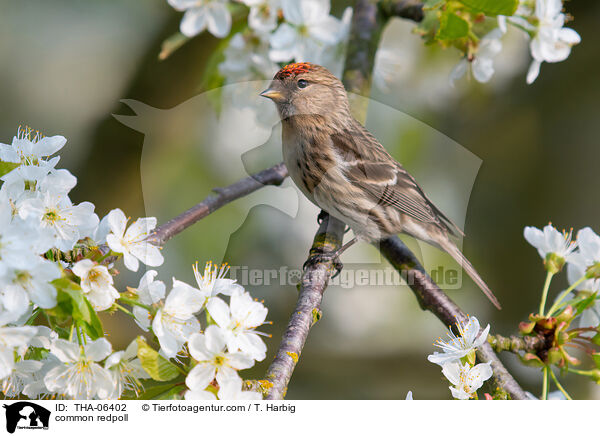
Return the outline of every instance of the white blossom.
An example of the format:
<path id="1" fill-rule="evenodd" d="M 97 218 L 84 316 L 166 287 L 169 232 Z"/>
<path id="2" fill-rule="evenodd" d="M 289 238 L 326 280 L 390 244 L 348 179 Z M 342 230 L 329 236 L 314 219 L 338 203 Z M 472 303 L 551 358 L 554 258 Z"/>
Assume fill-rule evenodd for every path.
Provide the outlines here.
<path id="1" fill-rule="evenodd" d="M 515 25 L 527 31 L 531 32 L 535 31 L 536 27 L 531 24 L 528 19 L 529 17 L 533 16 L 533 9 L 526 4 L 520 3 L 517 8 L 516 12 L 511 16 L 506 16 L 498 15 L 497 20 L 499 29 L 501 30 L 503 34 L 507 33 L 507 24 L 510 23 Z"/>
<path id="2" fill-rule="evenodd" d="M 55 263 L 38 257 L 25 268 L 9 268 L 0 278 L 0 288 L 3 295 L 3 305 L 6 307 L 11 307 L 17 317 L 24 313 L 30 300 L 40 307 L 46 309 L 56 306 L 56 296 L 57 292 L 55 287 L 49 283 L 61 276 L 61 268 Z"/>
<path id="3" fill-rule="evenodd" d="M 49 353 L 44 359 L 40 360 L 41 366 L 40 370 L 31 373 L 31 380 L 24 387 L 22 393 L 31 399 L 40 398 L 44 398 L 52 396 L 57 396 L 62 398 L 66 397 L 61 394 L 55 394 L 49 391 L 44 381 L 44 378 L 49 371 L 57 367 L 62 366 L 62 362 L 53 354 Z"/>
<path id="4" fill-rule="evenodd" d="M 88 232 L 99 224 L 99 220 L 94 211 L 94 205 L 89 202 L 84 202 L 74 206 L 68 196 L 54 194 L 47 192 L 39 197 L 29 199 L 24 201 L 19 211 L 20 218 L 31 220 L 37 224 L 41 231 L 54 239 L 54 244 L 60 251 L 68 251 L 72 250 L 76 242 L 82 237 L 82 233 Z"/>
<path id="5" fill-rule="evenodd" d="M 474 78 L 479 82 L 484 83 L 490 80 L 494 73 L 493 61 L 495 57 L 502 49 L 502 44 L 501 39 L 502 33 L 500 29 L 496 28 L 483 37 L 480 42 L 477 51 L 471 61 L 465 57 L 456 65 L 450 75 L 450 81 L 452 86 L 454 86 L 454 82 L 464 76 L 470 67 Z"/>
<path id="6" fill-rule="evenodd" d="M 37 326 L 37 331 L 35 335 L 31 340 L 29 346 L 33 347 L 49 349 L 51 345 L 54 340 L 58 339 L 58 333 L 45 326 Z"/>
<path id="7" fill-rule="evenodd" d="M 588 266 L 600 263 L 600 238 L 590 227 L 586 227 L 578 231 L 577 236 L 577 244 L 579 248 L 579 253 L 583 262 Z"/>
<path id="8" fill-rule="evenodd" d="M 542 259 L 546 259 L 547 255 L 554 254 L 568 262 L 577 246 L 577 242 L 571 241 L 572 237 L 572 232 L 560 232 L 554 228 L 550 223 L 541 230 L 534 227 L 525 227 L 524 232 L 524 237 L 531 245 L 537 249 L 539 254 Z"/>
<path id="9" fill-rule="evenodd" d="M 409 79 L 412 75 L 417 62 L 417 53 L 413 41 L 406 41 L 400 46 L 394 44 L 382 45 L 377 51 L 375 57 L 375 63 L 373 73 L 373 83 L 376 87 L 385 92 L 389 92 L 393 84 L 401 83 Z"/>
<path id="10" fill-rule="evenodd" d="M 250 8 L 250 11 L 248 17 L 248 23 L 249 27 L 259 33 L 267 33 L 273 31 L 277 26 L 277 22 L 278 12 L 280 8 L 281 0 L 240 0 Z"/>
<path id="11" fill-rule="evenodd" d="M 250 401 L 255 400 L 262 400 L 262 396 L 259 392 L 251 391 L 246 391 L 242 390 L 242 386 L 243 382 L 241 378 L 237 377 L 232 378 L 228 379 L 219 385 L 219 390 L 217 394 L 220 401 L 221 400 L 246 400 Z"/>
<path id="12" fill-rule="evenodd" d="M 240 351 L 248 355 L 258 361 L 262 361 L 266 356 L 266 346 L 259 336 L 255 329 L 263 324 L 266 318 L 268 310 L 259 302 L 253 301 L 249 293 L 245 292 L 235 292 L 231 297 L 229 306 L 220 298 L 213 298 L 207 304 L 207 309 L 211 316 L 221 328 L 226 341 L 228 351 Z"/>
<path id="13" fill-rule="evenodd" d="M 563 27 L 565 22 L 565 15 L 561 11 L 563 6 L 561 0 L 536 0 L 535 16 L 538 20 L 537 31 L 530 43 L 530 49 L 533 59 L 531 66 L 527 75 L 527 84 L 533 83 L 539 74 L 542 61 L 551 63 L 563 61 L 569 56 L 572 46 L 578 44 L 581 40 L 580 36 L 575 30 Z"/>
<path id="14" fill-rule="evenodd" d="M 20 327 L 5 327 L 0 326 L 0 380 L 1 380 L 9 376 L 12 372 L 15 366 L 15 351 L 20 354 L 28 347 L 29 342 L 37 332 L 37 328 L 28 326 Z"/>
<path id="15" fill-rule="evenodd" d="M 175 9 L 179 11 L 186 11 L 180 25 L 180 30 L 186 37 L 192 37 L 202 32 L 206 29 L 216 37 L 222 38 L 228 35 L 231 29 L 231 15 L 227 7 L 227 0 L 168 0 L 168 3 Z"/>
<path id="16" fill-rule="evenodd" d="M 137 295 L 139 302 L 145 305 L 150 306 L 157 303 L 165 297 L 166 286 L 162 281 L 154 280 L 158 273 L 153 270 L 148 270 L 142 277 L 137 288 L 133 290 Z M 151 315 L 145 308 L 138 306 L 133 306 L 133 312 L 136 322 L 144 331 L 148 331 L 151 324 Z"/>
<path id="17" fill-rule="evenodd" d="M 270 80 L 280 67 L 268 58 L 269 44 L 265 39 L 259 36 L 249 35 L 243 35 L 237 32 L 229 41 L 227 48 L 224 51 L 224 61 L 219 64 L 219 71 L 225 78 L 228 83 L 254 80 L 262 78 Z"/>
<path id="18" fill-rule="evenodd" d="M 72 269 L 73 273 L 81 278 L 81 287 L 83 292 L 95 310 L 100 311 L 109 309 L 113 304 L 115 300 L 119 298 L 120 294 L 113 285 L 113 278 L 106 266 L 97 264 L 89 259 L 84 259 L 77 262 Z"/>
<path id="19" fill-rule="evenodd" d="M 40 161 L 39 165 L 21 165 L 5 175 L 0 179 L 5 182 L 2 189 L 13 202 L 17 212 L 20 210 L 22 203 L 29 199 L 37 198 L 42 194 L 48 193 L 60 197 L 64 197 L 76 186 L 77 180 L 67 169 L 55 169 L 54 165 L 58 160 L 58 156 L 55 160 L 48 163 Z"/>
<path id="20" fill-rule="evenodd" d="M 30 307 L 28 294 L 24 292 L 18 286 L 12 286 L 0 290 L 0 325 L 18 323 L 21 317 L 27 316 Z M 0 275 L 0 283 L 4 277 Z"/>
<path id="21" fill-rule="evenodd" d="M 207 299 L 196 289 L 183 282 L 173 279 L 173 288 L 166 298 L 164 306 L 157 311 L 152 323 L 152 328 L 153 332 L 159 341 L 163 354 L 169 358 L 175 357 L 181 349 L 183 345 L 193 333 L 200 331 L 200 325 L 194 314 L 202 309 Z"/>
<path id="22" fill-rule="evenodd" d="M 588 268 L 600 262 L 600 237 L 591 228 L 587 227 L 578 231 L 577 236 L 577 243 L 580 249 L 571 255 L 567 267 L 567 276 L 570 285 L 576 285 L 575 289 L 582 291 L 595 292 L 600 292 L 600 279 L 592 278 L 579 282 L 581 278 L 585 276 Z M 577 324 L 579 328 L 594 327 L 600 326 L 600 301 L 597 300 L 594 304 L 587 308 L 577 319 Z M 582 332 L 582 336 L 593 336 L 593 332 Z M 571 294 L 570 297 L 575 297 Z"/>
<path id="23" fill-rule="evenodd" d="M 97 363 L 105 359 L 111 354 L 112 346 L 104 337 L 83 346 L 61 339 L 54 340 L 49 351 L 63 363 L 48 371 L 43 379 L 49 391 L 64 395 L 69 398 L 82 400 L 101 399 L 107 398 L 113 390 L 113 380 L 109 372 Z"/>
<path id="24" fill-rule="evenodd" d="M 19 220 L 12 221 L 12 209 L 7 198 L 0 193 L 0 275 L 7 266 L 18 268 L 23 268 L 32 262 L 37 255 L 47 251 L 51 246 L 49 240 L 42 237 L 36 229 Z"/>
<path id="25" fill-rule="evenodd" d="M 456 361 L 447 361 L 442 368 L 442 372 L 453 386 L 449 387 L 454 398 L 464 400 L 471 398 L 487 379 L 488 380 L 493 374 L 490 363 L 481 363 L 472 367 L 468 364 L 462 364 Z"/>
<path id="26" fill-rule="evenodd" d="M 137 271 L 139 267 L 139 261 L 149 266 L 155 267 L 162 265 L 164 259 L 158 247 L 150 243 L 146 240 L 152 231 L 156 227 L 157 221 L 155 217 L 143 218 L 138 218 L 126 231 L 127 219 L 124 213 L 119 209 L 114 209 L 108 215 L 108 221 L 111 232 L 106 237 L 107 244 L 114 252 L 123 254 L 125 266 L 132 271 Z"/>
<path id="27" fill-rule="evenodd" d="M 427 357 L 429 361 L 439 365 L 443 365 L 448 362 L 456 361 L 467 355 L 486 342 L 490 327 L 489 323 L 480 335 L 480 324 L 476 317 L 470 317 L 466 323 L 457 320 L 456 327 L 459 333 L 457 336 L 449 329 L 448 333 L 449 340 L 445 341 L 440 338 L 434 344 L 442 349 L 442 353 L 435 352 Z"/>
<path id="28" fill-rule="evenodd" d="M 225 278 L 229 271 L 229 267 L 226 263 L 218 267 L 210 261 L 205 264 L 204 274 L 201 274 L 197 262 L 193 267 L 194 275 L 199 289 L 202 294 L 207 300 L 220 294 L 231 296 L 235 292 L 243 292 L 245 289 L 234 280 Z"/>
<path id="29" fill-rule="evenodd" d="M 293 59 L 297 62 L 309 61 L 322 64 L 321 58 L 325 48 L 338 44 L 342 41 L 344 28 L 342 22 L 330 14 L 330 0 L 282 0 L 283 14 L 286 22 L 281 24 L 277 30 L 270 37 L 271 48 L 270 53 L 271 59 L 276 62 L 286 62 Z"/>
<path id="30" fill-rule="evenodd" d="M 108 395 L 107 399 L 119 399 L 125 390 L 129 390 L 138 394 L 140 390 L 141 386 L 139 379 L 149 378 L 148 373 L 143 369 L 140 361 L 137 357 L 137 340 L 134 339 L 124 351 L 119 351 L 112 354 L 107 358 L 104 366 L 109 371 L 113 381 L 113 386 L 114 390 Z"/>
<path id="31" fill-rule="evenodd" d="M 236 371 L 249 368 L 254 364 L 253 359 L 242 353 L 233 353 L 225 351 L 226 343 L 226 339 L 222 330 L 217 325 L 209 325 L 204 334 L 196 333 L 191 336 L 188 343 L 191 356 L 198 362 L 187 375 L 186 380 L 186 384 L 192 391 L 200 391 L 204 389 L 216 378 L 220 386 L 229 381 L 240 378 Z"/>
<path id="32" fill-rule="evenodd" d="M 20 127 L 17 136 L 13 137 L 12 145 L 8 145 L 0 143 L 0 160 L 5 162 L 20 163 L 27 165 L 37 164 L 42 158 L 53 155 L 65 145 L 66 139 L 62 136 L 43 137 L 43 136 L 29 128 L 21 129 Z"/>
<path id="33" fill-rule="evenodd" d="M 2 382 L 2 392 L 6 398 L 13 398 L 21 394 L 25 386 L 33 382 L 34 378 L 33 374 L 41 369 L 42 365 L 42 362 L 34 360 L 20 360 L 15 363 L 12 371 Z"/>
<path id="34" fill-rule="evenodd" d="M 106 244 L 106 238 L 111 231 L 110 226 L 108 219 L 108 215 L 106 215 L 99 223 L 96 228 L 92 231 L 90 236 L 93 241 L 98 245 Z"/>

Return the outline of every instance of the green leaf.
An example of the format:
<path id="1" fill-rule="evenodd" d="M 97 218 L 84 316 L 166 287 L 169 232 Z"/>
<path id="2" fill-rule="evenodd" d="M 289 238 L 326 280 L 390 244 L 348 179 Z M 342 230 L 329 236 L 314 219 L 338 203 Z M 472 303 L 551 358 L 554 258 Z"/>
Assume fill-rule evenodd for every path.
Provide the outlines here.
<path id="1" fill-rule="evenodd" d="M 185 385 L 182 381 L 182 384 L 177 386 L 173 386 L 173 383 L 163 383 L 159 384 L 149 387 L 144 388 L 144 391 L 138 396 L 133 396 L 127 399 L 149 400 L 154 399 L 178 399 L 176 398 L 167 398 L 174 395 L 172 391 L 177 388 L 179 393 L 180 392 L 187 387 Z"/>
<path id="2" fill-rule="evenodd" d="M 176 366 L 166 359 L 159 355 L 159 353 L 150 347 L 142 337 L 137 337 L 138 350 L 137 355 L 144 369 L 151 376 L 153 380 L 160 381 L 168 381 L 172 380 L 178 376 L 179 372 Z"/>
<path id="3" fill-rule="evenodd" d="M 597 368 L 600 368 L 600 353 L 594 353 L 593 352 L 592 357 Z"/>
<path id="4" fill-rule="evenodd" d="M 582 300 L 573 305 L 577 312 L 576 311 L 576 316 L 580 314 L 592 305 L 593 305 L 595 301 L 597 296 L 597 292 L 594 292 Z"/>
<path id="5" fill-rule="evenodd" d="M 90 321 L 82 321 L 80 324 L 83 328 L 86 334 L 93 340 L 97 339 L 104 336 L 104 332 L 102 324 L 91 304 L 87 298 L 84 298 L 86 304 L 90 315 Z"/>
<path id="6" fill-rule="evenodd" d="M 81 288 L 78 284 L 66 278 L 58 278 L 51 283 L 57 288 L 57 304 L 54 308 L 47 310 L 48 314 L 55 316 L 60 319 L 65 319 L 70 317 L 82 327 L 88 336 L 93 340 L 97 339 L 104 336 L 103 326 L 97 314 L 89 302 L 85 297 Z"/>
<path id="7" fill-rule="evenodd" d="M 10 172 L 21 164 L 15 163 L 7 162 L 0 161 L 0 177 L 1 177 Z"/>
<path id="8" fill-rule="evenodd" d="M 183 384 L 181 385 L 173 386 L 172 388 L 165 392 L 155 397 L 154 398 L 154 399 L 161 400 L 176 400 L 180 399 L 180 393 L 187 387 Z"/>
<path id="9" fill-rule="evenodd" d="M 519 0 L 458 0 L 463 4 L 476 12 L 480 12 L 492 17 L 499 15 L 511 16 L 515 13 L 519 3 Z"/>
<path id="10" fill-rule="evenodd" d="M 437 33 L 436 38 L 439 40 L 454 40 L 468 36 L 469 28 L 469 24 L 466 20 L 451 12 L 444 12 L 441 17 L 440 22 L 440 27 Z"/>

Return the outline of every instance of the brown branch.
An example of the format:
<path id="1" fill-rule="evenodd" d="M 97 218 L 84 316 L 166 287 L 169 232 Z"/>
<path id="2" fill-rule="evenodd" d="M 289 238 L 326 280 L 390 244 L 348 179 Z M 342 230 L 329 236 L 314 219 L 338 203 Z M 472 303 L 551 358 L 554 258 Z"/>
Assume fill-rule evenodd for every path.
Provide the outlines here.
<path id="1" fill-rule="evenodd" d="M 324 292 L 332 273 L 332 264 L 330 260 L 311 263 L 307 267 L 301 279 L 298 299 L 295 307 L 283 336 L 274 360 L 268 368 L 266 378 L 271 384 L 266 399 L 281 399 L 285 397 L 290 379 L 303 349 L 310 329 L 320 317 L 320 307 Z M 338 220 L 327 215 L 322 221 L 310 251 L 309 259 L 319 253 L 331 253 L 336 251 L 341 245 L 344 233 L 345 225 Z"/>
<path id="2" fill-rule="evenodd" d="M 148 239 L 153 244 L 162 246 L 166 242 L 173 237 L 198 221 L 220 208 L 237 199 L 250 194 L 267 185 L 280 185 L 288 175 L 287 169 L 282 162 L 272 167 L 238 181 L 226 187 L 212 189 L 218 194 L 209 196 L 201 202 L 157 228 Z"/>
<path id="3" fill-rule="evenodd" d="M 467 315 L 445 294 L 426 272 L 414 255 L 402 242 L 397 236 L 380 241 L 380 250 L 393 267 L 399 271 L 406 280 L 416 297 L 422 309 L 430 311 L 446 325 L 453 325 L 457 320 L 464 321 L 468 319 Z M 477 353 L 479 359 L 484 362 L 490 362 L 493 370 L 496 386 L 510 394 L 512 399 L 527 399 L 526 394 L 502 363 L 488 342 L 478 348 Z"/>
<path id="4" fill-rule="evenodd" d="M 365 96 L 370 95 L 371 77 L 374 64 L 374 60 L 382 32 L 387 20 L 376 3 L 370 0 L 356 0 L 355 2 L 344 70 L 344 83 L 348 91 Z M 366 113 L 365 108 L 360 108 L 360 112 Z"/>
<path id="5" fill-rule="evenodd" d="M 379 5 L 384 14 L 388 17 L 400 17 L 418 22 L 422 21 L 424 17 L 423 4 L 422 2 L 415 0 L 380 0 Z"/>

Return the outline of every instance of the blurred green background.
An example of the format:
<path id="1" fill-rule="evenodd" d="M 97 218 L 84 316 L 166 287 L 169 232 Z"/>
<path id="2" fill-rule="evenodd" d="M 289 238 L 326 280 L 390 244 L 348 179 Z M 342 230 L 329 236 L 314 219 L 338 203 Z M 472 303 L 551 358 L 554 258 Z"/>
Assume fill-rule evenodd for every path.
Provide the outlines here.
<path id="1" fill-rule="evenodd" d="M 0 141 L 9 142 L 20 124 L 27 124 L 47 135 L 62 134 L 68 139 L 58 167 L 67 168 L 80 180 L 71 197 L 75 202 L 92 201 L 101 217 L 117 206 L 129 216 L 155 215 L 161 223 L 206 197 L 212 187 L 224 185 L 280 160 L 274 109 L 265 99 L 254 107 L 264 125 L 255 126 L 237 112 L 236 99 L 226 97 L 226 110 L 217 118 L 212 103 L 217 93 L 200 87 L 208 60 L 220 42 L 207 33 L 196 37 L 163 62 L 157 59 L 162 41 L 177 31 L 181 16 L 162 0 L 131 1 L 1 0 L 0 5 Z M 529 57 L 524 38 L 509 35 L 496 75 L 487 86 L 464 80 L 453 90 L 446 79 L 459 54 L 425 47 L 410 31 L 414 24 L 395 20 L 385 32 L 383 45 L 401 54 L 394 81 L 374 88 L 368 124 L 395 157 L 413 172 L 444 210 L 465 225 L 464 251 L 503 303 L 504 311 L 495 311 L 467 278 L 461 289 L 447 291 L 469 313 L 492 325 L 492 331 L 508 335 L 538 306 L 544 274 L 540 258 L 521 236 L 525 225 L 543 226 L 551 220 L 559 229 L 589 226 L 600 232 L 598 190 L 600 84 L 598 80 L 600 2 L 572 0 L 566 6 L 575 19 L 570 25 L 583 37 L 566 62 L 543 65 L 541 75 L 532 87 L 524 84 Z M 412 389 L 415 399 L 450 398 L 438 367 L 425 360 L 435 338 L 444 334 L 444 327 L 430 314 L 421 311 L 408 289 L 402 286 L 330 287 L 324 296 L 323 317 L 310 336 L 288 392 L 288 399 L 401 399 Z M 317 211 L 298 197 L 289 183 L 221 210 L 167 244 L 164 253 L 168 261 L 159 270 L 160 278 L 169 284 L 172 275 L 193 284 L 191 263 L 212 260 L 259 269 L 300 268 L 306 257 L 316 226 Z M 274 336 L 267 340 L 269 356 L 244 377 L 260 377 L 270 361 L 297 296 L 295 286 L 274 284 L 247 288 L 267 305 L 273 325 L 261 328 Z M 115 346 L 123 347 L 141 331 L 128 319 L 117 314 L 103 318 Z M 388 268 L 371 246 L 361 246 L 342 258 L 350 270 Z M 538 370 L 523 368 L 511 354 L 501 356 L 525 388 L 539 396 L 541 375 Z M 600 387 L 569 375 L 564 383 L 575 398 L 600 398 Z M 449 259 L 403 238 L 420 254 L 451 267 Z M 141 274 L 123 272 L 118 279 L 119 286 L 136 285 Z M 113 118 L 112 114 L 135 115 L 140 121 Z M 555 281 L 554 296 L 565 284 L 564 276 Z M 334 1 L 333 11 L 338 14 L 347 3 Z M 120 99 L 142 102 L 128 108 Z"/>

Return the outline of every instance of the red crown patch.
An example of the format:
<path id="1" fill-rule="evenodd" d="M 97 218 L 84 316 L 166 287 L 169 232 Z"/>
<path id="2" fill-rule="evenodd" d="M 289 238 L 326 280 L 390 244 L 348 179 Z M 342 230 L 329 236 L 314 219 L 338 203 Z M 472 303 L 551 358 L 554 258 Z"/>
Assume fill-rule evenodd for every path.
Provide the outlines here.
<path id="1" fill-rule="evenodd" d="M 313 64 L 304 62 L 302 63 L 295 63 L 289 64 L 283 67 L 275 76 L 276 79 L 280 79 L 286 78 L 290 76 L 308 72 L 314 67 Z"/>

